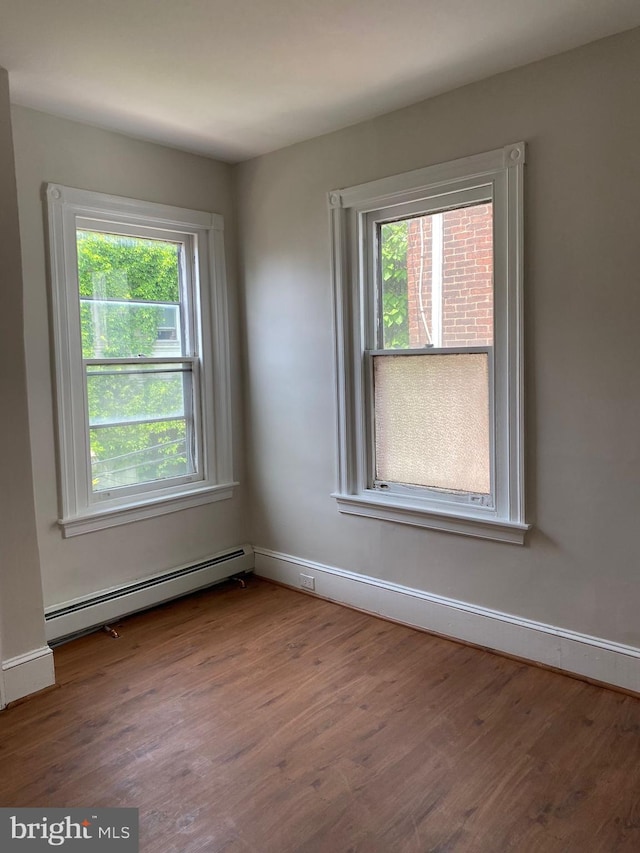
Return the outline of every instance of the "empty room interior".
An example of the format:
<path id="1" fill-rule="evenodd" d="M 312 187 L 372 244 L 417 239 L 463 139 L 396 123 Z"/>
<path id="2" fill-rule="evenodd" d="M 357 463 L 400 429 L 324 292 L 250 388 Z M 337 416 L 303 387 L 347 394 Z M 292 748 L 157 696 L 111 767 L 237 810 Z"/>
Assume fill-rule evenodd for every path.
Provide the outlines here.
<path id="1" fill-rule="evenodd" d="M 0 0 L 0 380 L 4 453 L 0 521 L 0 808 L 138 809 L 140 849 L 165 853 L 393 853 L 638 852 L 640 845 L 640 549 L 635 531 L 640 515 L 640 7 L 635 0 L 339 2 L 135 0 L 99 3 Z"/>

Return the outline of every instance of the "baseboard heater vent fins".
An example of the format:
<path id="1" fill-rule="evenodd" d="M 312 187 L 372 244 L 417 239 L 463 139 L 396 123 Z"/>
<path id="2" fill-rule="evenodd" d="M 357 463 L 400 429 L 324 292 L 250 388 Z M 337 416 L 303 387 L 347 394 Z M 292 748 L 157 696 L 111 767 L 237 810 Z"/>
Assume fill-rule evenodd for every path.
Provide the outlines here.
<path id="1" fill-rule="evenodd" d="M 161 574 L 115 588 L 101 591 L 89 597 L 78 599 L 45 609 L 46 637 L 49 642 L 63 639 L 130 614 L 156 605 L 225 580 L 233 575 L 254 570 L 254 556 L 251 546 L 244 545 L 193 564 L 182 566 Z"/>

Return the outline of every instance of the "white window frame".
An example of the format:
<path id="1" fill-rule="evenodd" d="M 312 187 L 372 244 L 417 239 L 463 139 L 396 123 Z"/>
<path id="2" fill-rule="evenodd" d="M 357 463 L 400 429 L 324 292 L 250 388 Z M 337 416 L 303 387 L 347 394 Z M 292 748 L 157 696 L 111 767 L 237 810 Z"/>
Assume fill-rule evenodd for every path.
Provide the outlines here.
<path id="1" fill-rule="evenodd" d="M 523 324 L 523 172 L 526 145 L 521 142 L 503 148 L 329 193 L 332 247 L 336 365 L 338 483 L 334 497 L 341 512 L 523 545 L 528 525 L 525 520 L 524 485 Z M 377 350 L 375 307 L 377 290 L 377 251 L 373 232 L 378 222 L 458 208 L 483 199 L 493 203 L 494 241 L 494 343 L 490 357 L 490 400 L 492 496 L 486 501 L 473 496 L 461 498 L 444 492 L 400 485 L 380 488 L 374 479 L 372 359 L 385 354 L 409 354 L 409 350 Z M 455 348 L 428 352 L 454 352 Z"/>
<path id="2" fill-rule="evenodd" d="M 56 391 L 60 517 L 58 521 L 65 538 L 232 497 L 235 484 L 232 473 L 231 420 L 227 300 L 223 218 L 219 215 L 49 184 L 46 191 L 48 217 Z M 196 473 L 168 480 L 123 487 L 99 494 L 90 488 L 89 430 L 85 370 L 95 359 L 83 360 L 81 339 L 76 234 L 77 227 L 135 236 L 180 241 L 185 247 L 185 287 L 190 296 L 188 308 L 189 352 L 183 357 L 139 358 L 140 364 L 158 362 L 186 362 L 193 378 L 196 407 Z"/>

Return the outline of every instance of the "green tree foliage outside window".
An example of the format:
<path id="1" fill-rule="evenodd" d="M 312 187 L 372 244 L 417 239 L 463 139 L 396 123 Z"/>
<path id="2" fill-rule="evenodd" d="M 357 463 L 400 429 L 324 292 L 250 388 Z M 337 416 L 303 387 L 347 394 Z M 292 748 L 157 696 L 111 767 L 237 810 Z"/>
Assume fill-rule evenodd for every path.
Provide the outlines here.
<path id="1" fill-rule="evenodd" d="M 179 245 L 172 243 L 93 232 L 77 231 L 78 279 L 81 308 L 83 358 L 102 357 L 112 358 L 143 354 L 150 355 L 156 340 L 162 309 L 157 303 L 179 304 Z M 98 314 L 103 323 L 98 324 L 93 302 L 103 300 Z"/>
<path id="2" fill-rule="evenodd" d="M 385 223 L 380 228 L 380 258 L 382 282 L 382 299 L 384 348 L 396 349 L 409 347 L 407 271 L 408 219 L 396 222 Z"/>

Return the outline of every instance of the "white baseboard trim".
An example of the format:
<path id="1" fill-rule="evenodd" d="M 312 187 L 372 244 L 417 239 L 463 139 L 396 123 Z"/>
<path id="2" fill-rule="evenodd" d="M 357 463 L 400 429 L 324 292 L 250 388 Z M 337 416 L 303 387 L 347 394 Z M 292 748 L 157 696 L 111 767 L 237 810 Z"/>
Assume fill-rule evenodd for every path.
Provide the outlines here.
<path id="1" fill-rule="evenodd" d="M 47 646 L 45 646 L 2 662 L 2 676 L 4 684 L 3 699 L 5 705 L 50 686 L 55 683 L 54 663 L 52 650 Z"/>
<path id="2" fill-rule="evenodd" d="M 254 546 L 255 574 L 300 590 L 300 572 L 311 573 L 315 579 L 315 592 L 318 596 L 433 633 L 493 650 L 554 668 L 601 683 L 640 693 L 640 648 L 625 645 L 433 594 L 308 560 Z"/>

